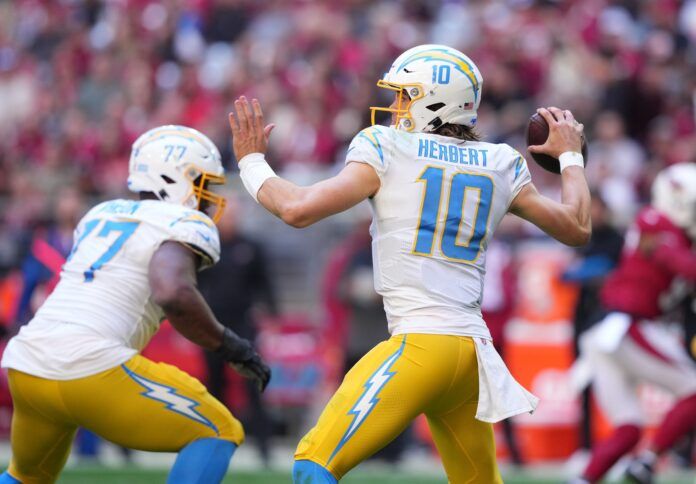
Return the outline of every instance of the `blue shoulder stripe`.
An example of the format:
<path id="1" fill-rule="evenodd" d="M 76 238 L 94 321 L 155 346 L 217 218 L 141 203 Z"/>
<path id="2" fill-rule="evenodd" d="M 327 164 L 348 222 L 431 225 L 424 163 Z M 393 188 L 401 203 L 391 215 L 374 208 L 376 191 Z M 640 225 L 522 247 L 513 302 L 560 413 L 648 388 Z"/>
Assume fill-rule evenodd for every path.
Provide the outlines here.
<path id="1" fill-rule="evenodd" d="M 359 137 L 367 139 L 369 143 L 373 146 L 379 155 L 381 164 L 384 165 L 384 155 L 382 147 L 380 142 L 377 136 L 378 132 L 377 130 L 371 128 L 367 128 L 360 133 Z"/>
<path id="2" fill-rule="evenodd" d="M 514 180 L 518 180 L 517 179 L 521 172 L 524 165 L 524 159 L 521 155 L 516 159 L 515 164 L 515 169 Z"/>

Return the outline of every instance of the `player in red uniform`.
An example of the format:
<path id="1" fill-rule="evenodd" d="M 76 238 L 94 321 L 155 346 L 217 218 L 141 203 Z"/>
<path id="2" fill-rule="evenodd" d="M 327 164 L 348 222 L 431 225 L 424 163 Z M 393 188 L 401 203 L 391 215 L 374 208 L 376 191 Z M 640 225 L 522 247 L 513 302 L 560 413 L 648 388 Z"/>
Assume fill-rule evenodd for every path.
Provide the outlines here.
<path id="1" fill-rule="evenodd" d="M 614 432 L 609 438 L 595 445 L 590 460 L 581 477 L 573 483 L 595 483 L 625 454 L 629 452 L 640 440 L 643 418 L 637 394 L 638 383 L 648 382 L 666 389 L 679 399 L 666 416 L 649 445 L 627 468 L 627 477 L 637 483 L 652 483 L 654 464 L 658 456 L 696 426 L 696 364 L 688 358 L 682 344 L 658 322 L 667 320 L 667 314 L 676 300 L 674 289 L 696 282 L 696 255 L 692 249 L 692 241 L 696 239 L 696 163 L 680 163 L 663 170 L 653 184 L 652 205 L 641 211 L 628 233 L 619 266 L 607 279 L 602 290 L 602 302 L 609 312 L 607 317 L 586 333 L 581 343 L 584 356 L 588 358 L 594 370 L 594 391 L 601 409 L 614 426 Z"/>

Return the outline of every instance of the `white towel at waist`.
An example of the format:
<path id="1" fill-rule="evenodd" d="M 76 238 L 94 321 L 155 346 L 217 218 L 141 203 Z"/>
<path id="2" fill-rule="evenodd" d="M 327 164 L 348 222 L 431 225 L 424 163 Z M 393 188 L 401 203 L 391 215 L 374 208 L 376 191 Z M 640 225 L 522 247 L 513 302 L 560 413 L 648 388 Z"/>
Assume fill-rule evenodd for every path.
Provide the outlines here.
<path id="1" fill-rule="evenodd" d="M 473 338 L 475 343 L 478 365 L 479 387 L 479 397 L 476 418 L 481 421 L 494 423 L 522 413 L 532 413 L 538 405 L 539 399 L 529 392 L 516 381 L 495 349 L 491 341 L 481 338 Z"/>

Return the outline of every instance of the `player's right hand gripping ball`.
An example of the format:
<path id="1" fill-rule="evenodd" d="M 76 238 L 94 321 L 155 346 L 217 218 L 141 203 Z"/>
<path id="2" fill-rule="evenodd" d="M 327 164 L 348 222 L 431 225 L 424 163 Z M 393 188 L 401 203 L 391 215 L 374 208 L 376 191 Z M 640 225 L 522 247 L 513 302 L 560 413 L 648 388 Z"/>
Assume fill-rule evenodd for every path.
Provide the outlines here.
<path id="1" fill-rule="evenodd" d="M 534 113 L 529 120 L 527 128 L 527 146 L 538 145 L 543 145 L 549 137 L 549 127 L 547 122 L 539 113 Z M 560 174 L 560 165 L 558 159 L 546 154 L 529 152 L 533 159 L 543 168 L 548 171 L 556 174 Z M 585 165 L 587 164 L 587 142 L 583 133 L 582 145 L 581 152 L 583 156 Z"/>

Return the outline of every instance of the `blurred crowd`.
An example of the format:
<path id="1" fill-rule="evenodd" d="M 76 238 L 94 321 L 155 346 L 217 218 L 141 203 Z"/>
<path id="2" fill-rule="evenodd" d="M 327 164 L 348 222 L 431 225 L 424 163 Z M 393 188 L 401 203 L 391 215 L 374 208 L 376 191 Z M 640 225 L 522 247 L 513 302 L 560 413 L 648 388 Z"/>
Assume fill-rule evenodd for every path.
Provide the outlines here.
<path id="1" fill-rule="evenodd" d="M 216 143 L 230 172 L 236 171 L 227 120 L 233 99 L 242 94 L 260 99 L 268 121 L 275 123 L 268 159 L 278 171 L 310 180 L 340 167 L 352 136 L 370 123 L 368 106 L 390 104 L 390 95 L 374 85 L 399 53 L 419 43 L 443 43 L 463 51 L 479 65 L 484 81 L 478 128 L 486 141 L 509 143 L 525 154 L 525 126 L 537 106 L 555 105 L 570 109 L 585 126 L 589 147 L 588 176 L 597 201 L 596 233 L 613 244 L 605 251 L 598 236 L 583 256 L 619 252 L 620 235 L 639 207 L 649 201 L 651 181 L 659 170 L 677 161 L 696 161 L 696 0 L 189 0 L 0 0 L 0 168 L 0 271 L 0 323 L 26 322 L 42 291 L 49 290 L 71 245 L 72 229 L 92 200 L 125 195 L 130 145 L 142 132 L 162 124 L 183 124 L 201 130 Z M 347 300 L 362 320 L 382 318 L 381 304 L 371 291 L 369 244 L 363 244 L 364 226 L 346 227 L 336 233 L 362 232 L 355 236 L 336 281 L 336 294 Z M 270 217 L 258 217 L 269 226 L 256 232 L 265 244 L 292 253 L 292 235 L 280 237 Z M 560 188 L 558 178 L 530 163 L 535 184 L 552 197 Z M 504 225 L 503 236 L 514 240 L 537 233 L 528 225 Z M 313 253 L 330 245 L 324 236 L 294 244 Z M 352 338 L 347 335 L 346 364 L 352 358 Z M 506 315 L 504 301 L 488 311 Z M 11 276 L 21 265 L 23 285 Z M 583 287 L 585 297 L 592 298 L 592 287 Z M 326 268 L 301 263 L 318 273 Z"/>
<path id="2" fill-rule="evenodd" d="M 4 208 L 2 225 L 16 231 L 45 216 L 61 187 L 71 186 L 90 196 L 114 196 L 123 192 L 130 144 L 142 131 L 164 123 L 188 124 L 208 134 L 220 147 L 228 164 L 232 164 L 226 114 L 234 97 L 244 93 L 262 100 L 268 120 L 277 123 L 270 158 L 278 169 L 340 163 L 347 143 L 357 131 L 369 123 L 367 106 L 388 103 L 374 84 L 400 51 L 422 42 L 444 43 L 460 49 L 476 61 L 485 78 L 479 128 L 488 141 L 507 142 L 522 149 L 525 123 L 537 105 L 567 106 L 585 125 L 591 149 L 589 173 L 594 187 L 602 193 L 620 223 L 626 223 L 637 205 L 647 197 L 651 178 L 665 164 L 695 159 L 694 94 L 696 87 L 696 1 L 659 0 L 627 1 L 591 0 L 582 1 L 520 0 L 497 1 L 367 0 L 302 1 L 268 0 L 64 0 L 56 1 L 16 0 L 0 2 L 0 159 L 5 176 L 0 181 Z M 552 177 L 536 172 L 536 184 L 557 186 Z"/>

